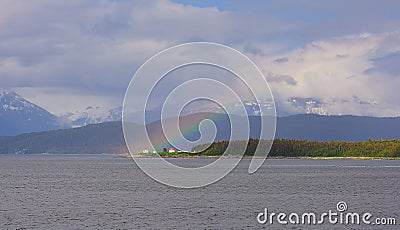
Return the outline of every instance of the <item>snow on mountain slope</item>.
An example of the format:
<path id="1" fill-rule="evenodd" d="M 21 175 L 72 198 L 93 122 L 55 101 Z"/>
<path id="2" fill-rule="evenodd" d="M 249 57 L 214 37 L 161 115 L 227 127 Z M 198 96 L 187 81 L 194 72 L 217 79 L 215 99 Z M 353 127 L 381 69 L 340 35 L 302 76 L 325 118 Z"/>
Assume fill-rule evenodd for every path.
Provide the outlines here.
<path id="1" fill-rule="evenodd" d="M 308 98 L 294 97 L 289 99 L 289 103 L 290 101 L 292 105 L 297 111 L 297 113 L 302 114 L 309 114 L 326 115 L 330 115 L 332 114 L 328 113 L 324 107 L 325 103 L 317 99 L 313 98 Z"/>
<path id="2" fill-rule="evenodd" d="M 14 92 L 7 91 L 4 91 L 0 92 L 0 104 L 2 108 L 3 108 L 1 112 L 19 111 L 23 111 L 24 110 L 27 112 L 38 112 L 42 113 L 46 111 L 45 110 L 27 101 L 23 98 Z"/>
<path id="3" fill-rule="evenodd" d="M 0 136 L 10 135 L 14 135 L 27 132 L 42 131 L 61 128 L 69 126 L 62 123 L 57 116 L 54 115 L 37 105 L 26 100 L 16 93 L 11 91 L 0 91 Z"/>
<path id="4" fill-rule="evenodd" d="M 60 117 L 64 120 L 68 120 L 74 128 L 75 127 L 79 127 L 84 126 L 90 124 L 94 124 L 113 121 L 120 121 L 122 116 L 122 107 L 112 108 L 114 109 L 108 109 L 103 107 L 95 106 L 88 106 L 88 107 L 81 111 L 70 112 L 70 113 L 60 115 Z"/>

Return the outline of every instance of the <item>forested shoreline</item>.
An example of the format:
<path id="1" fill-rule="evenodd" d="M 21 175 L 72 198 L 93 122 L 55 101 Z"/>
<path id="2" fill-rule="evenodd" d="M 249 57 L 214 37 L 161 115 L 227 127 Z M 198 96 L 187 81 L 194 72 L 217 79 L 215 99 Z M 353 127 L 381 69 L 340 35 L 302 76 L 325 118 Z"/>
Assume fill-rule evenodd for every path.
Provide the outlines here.
<path id="1" fill-rule="evenodd" d="M 373 140 L 362 142 L 352 142 L 336 141 L 324 142 L 301 140 L 275 139 L 268 156 L 273 157 L 380 157 L 395 158 L 400 157 L 400 140 Z M 229 142 L 227 141 L 213 142 L 207 149 L 204 148 L 210 144 L 201 145 L 193 147 L 191 154 L 205 156 L 211 156 L 222 155 L 227 148 Z M 253 156 L 257 145 L 261 152 L 267 152 L 271 144 L 271 140 L 264 140 L 250 139 L 245 152 L 245 156 Z M 242 140 L 243 141 L 234 141 L 231 143 L 233 147 L 226 153 L 230 155 L 238 155 L 239 153 L 235 152 L 235 146 L 244 146 L 246 141 Z M 202 149 L 206 149 L 203 151 L 198 151 Z"/>

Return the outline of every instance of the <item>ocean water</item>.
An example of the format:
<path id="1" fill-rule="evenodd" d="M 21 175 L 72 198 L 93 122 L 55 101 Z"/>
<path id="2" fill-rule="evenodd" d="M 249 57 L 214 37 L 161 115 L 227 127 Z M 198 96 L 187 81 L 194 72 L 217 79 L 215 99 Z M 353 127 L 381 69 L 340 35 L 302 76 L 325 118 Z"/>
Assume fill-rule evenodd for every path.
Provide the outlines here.
<path id="1" fill-rule="evenodd" d="M 179 189 L 166 186 L 154 181 L 143 173 L 134 163 L 132 159 L 115 158 L 108 155 L 0 155 L 0 229 L 259 229 L 263 228 L 272 229 L 400 229 L 400 161 L 338 160 L 270 159 L 254 174 L 248 174 L 247 170 L 250 160 L 245 158 L 233 172 L 223 179 L 209 186 L 197 189 Z M 385 218 L 396 218 L 397 225 L 330 224 L 326 219 L 322 225 L 296 224 L 279 224 L 276 220 L 262 224 L 257 221 L 257 216 L 266 209 L 270 212 L 299 213 L 312 212 L 316 214 L 332 211 L 338 212 L 337 202 L 347 202 L 347 212 L 370 213 L 374 216 L 369 220 L 374 221 L 376 217 Z M 194 166 L 206 164 L 210 159 L 171 159 L 177 164 Z"/>

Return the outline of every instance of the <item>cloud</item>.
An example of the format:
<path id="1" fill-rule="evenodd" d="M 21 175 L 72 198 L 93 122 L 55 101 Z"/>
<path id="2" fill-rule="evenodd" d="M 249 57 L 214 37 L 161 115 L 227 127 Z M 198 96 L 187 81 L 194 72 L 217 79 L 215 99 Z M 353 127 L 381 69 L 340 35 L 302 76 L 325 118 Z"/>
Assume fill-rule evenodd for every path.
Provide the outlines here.
<path id="1" fill-rule="evenodd" d="M 278 58 L 273 61 L 273 62 L 278 63 L 282 63 L 287 62 L 290 60 L 286 57 L 281 57 L 283 58 Z"/>
<path id="2" fill-rule="evenodd" d="M 399 66 L 400 60 L 400 51 L 396 52 L 390 53 L 385 56 L 371 59 L 371 61 L 374 63 L 374 67 L 367 69 L 364 73 L 368 75 L 385 75 L 393 77 L 400 77 L 400 70 Z"/>
<path id="3" fill-rule="evenodd" d="M 244 34 L 254 33 L 255 37 L 266 36 L 276 29 L 285 28 L 284 23 L 273 23 L 274 25 L 262 30 L 254 31 L 247 24 L 257 23 L 260 17 L 249 15 L 243 20 L 244 15 L 221 12 L 214 8 L 200 8 L 172 3 L 164 0 L 150 1 L 76 1 L 60 2 L 40 1 L 2 1 L 0 9 L 0 80 L 2 88 L 14 89 L 21 92 L 27 89 L 52 88 L 58 89 L 62 88 L 63 96 L 69 91 L 75 98 L 78 93 L 83 97 L 88 94 L 97 95 L 101 98 L 107 96 L 121 99 L 132 75 L 138 67 L 154 54 L 166 48 L 183 42 L 196 41 L 215 41 L 223 43 L 234 43 L 242 40 Z M 59 101 L 54 101 L 52 110 L 61 112 L 64 108 Z M 38 104 L 46 100 L 35 97 Z M 267 17 L 261 17 L 268 20 L 273 21 Z M 63 98 L 52 94 L 57 98 Z"/>
<path id="4" fill-rule="evenodd" d="M 268 82 L 279 83 L 283 83 L 287 85 L 295 86 L 297 85 L 297 81 L 292 77 L 288 75 L 275 75 L 270 73 L 270 74 L 267 75 L 270 77 L 267 77 Z"/>
<path id="5" fill-rule="evenodd" d="M 132 75 L 140 65 L 157 52 L 177 44 L 194 41 L 211 41 L 225 44 L 242 51 L 258 64 L 270 83 L 280 108 L 287 113 L 298 113 L 289 98 L 316 98 L 321 102 L 318 106 L 330 113 L 389 116 L 400 114 L 398 88 L 400 84 L 398 67 L 400 47 L 400 17 L 397 11 L 400 3 L 396 1 L 373 2 L 357 1 L 326 1 L 322 2 L 296 1 L 257 1 L 253 4 L 228 1 L 215 6 L 211 5 L 181 4 L 165 0 L 147 1 L 52 1 L 48 0 L 26 1 L 15 1 L 7 0 L 0 2 L 0 87 L 14 89 L 22 95 L 56 113 L 89 106 L 101 106 L 118 107 Z M 355 98 L 368 103 L 359 103 Z"/>
<path id="6" fill-rule="evenodd" d="M 293 106 L 293 98 L 314 99 L 319 102 L 315 105 L 327 114 L 348 114 L 382 116 L 398 116 L 400 109 L 400 105 L 394 101 L 400 100 L 400 96 L 395 89 L 400 86 L 399 74 L 400 72 L 398 55 L 399 45 L 394 45 L 389 48 L 386 44 L 396 41 L 400 38 L 400 33 L 396 32 L 378 34 L 364 34 L 344 36 L 322 41 L 315 41 L 301 47 L 278 56 L 264 59 L 258 58 L 257 63 L 264 67 L 263 71 L 273 76 L 290 76 L 297 84 L 289 84 L 285 81 L 280 81 L 268 78 L 282 111 L 298 112 L 299 106 Z M 289 58 L 287 62 L 276 62 L 282 55 Z M 304 106 L 302 112 L 308 112 Z"/>

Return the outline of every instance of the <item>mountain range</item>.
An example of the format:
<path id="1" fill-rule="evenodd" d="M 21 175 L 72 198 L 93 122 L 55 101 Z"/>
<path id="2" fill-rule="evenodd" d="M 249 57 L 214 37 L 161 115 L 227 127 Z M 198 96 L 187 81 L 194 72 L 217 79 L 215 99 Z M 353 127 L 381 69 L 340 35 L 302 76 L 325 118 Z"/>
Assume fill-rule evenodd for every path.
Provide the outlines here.
<path id="1" fill-rule="evenodd" d="M 45 109 L 25 99 L 13 91 L 0 91 L 0 136 L 12 136 L 24 133 L 35 132 L 60 129 L 86 126 L 86 125 L 112 121 L 116 121 L 121 120 L 122 115 L 122 107 L 118 107 L 111 109 L 106 109 L 99 107 L 89 106 L 82 111 L 76 111 L 58 115 L 52 114 Z"/>
<path id="2" fill-rule="evenodd" d="M 68 125 L 63 123 L 61 119 L 42 108 L 26 100 L 14 92 L 5 91 L 0 93 L 0 135 L 15 135 L 26 132 L 39 131 L 50 130 L 68 127 Z"/>
<path id="3" fill-rule="evenodd" d="M 88 107 L 82 112 L 77 111 L 59 116 L 54 115 L 37 105 L 26 100 L 14 92 L 6 91 L 0 93 L 0 153 L 34 153 L 57 152 L 92 153 L 124 153 L 126 149 L 120 120 L 122 111 L 121 107 L 109 110 L 98 107 Z M 386 118 L 355 116 L 331 116 L 311 114 L 302 114 L 277 118 L 276 138 L 293 139 L 303 139 L 319 141 L 355 141 L 400 139 L 400 117 Z M 231 132 L 229 117 L 225 114 L 217 113 L 211 108 L 211 112 L 200 112 L 192 110 L 180 117 L 180 125 L 186 130 L 192 130 L 183 134 L 188 140 L 196 140 L 201 136 L 197 126 L 206 118 L 213 121 L 217 130 L 215 141 L 229 140 Z M 161 121 L 157 120 L 158 112 L 151 111 L 149 120 L 146 126 L 151 139 L 157 139 L 157 150 L 170 145 L 162 134 Z M 246 110 L 253 116 L 249 116 L 250 128 L 250 137 L 257 138 L 260 131 L 259 127 L 260 116 L 255 116 L 259 110 L 258 105 L 247 103 Z M 246 122 L 245 118 L 234 114 L 230 117 L 235 123 Z M 243 139 L 247 138 L 245 127 L 240 127 L 238 133 L 243 134 Z M 172 118 L 166 118 L 165 123 L 175 122 Z M 131 127 L 140 127 L 132 122 Z"/>
<path id="4" fill-rule="evenodd" d="M 121 120 L 122 114 L 122 107 L 118 107 L 109 109 L 103 107 L 95 106 L 87 106 L 84 110 L 80 111 L 69 112 L 64 114 L 58 115 L 62 120 L 67 121 L 70 126 L 75 127 L 80 127 L 85 126 L 90 124 L 94 124 L 113 121 L 117 121 Z"/>
<path id="5" fill-rule="evenodd" d="M 105 122 L 107 123 L 93 124 L 77 128 L 23 134 L 11 137 L 0 137 L 0 153 L 116 153 L 121 154 L 127 152 L 123 135 L 121 122 Z M 400 117 L 396 118 L 383 118 L 348 116 L 330 116 L 312 115 L 295 115 L 287 117 L 278 118 L 277 123 L 276 138 L 293 139 L 303 139 L 319 141 L 352 141 L 385 140 L 400 139 Z M 198 128 L 198 123 L 206 117 L 211 118 L 219 117 L 213 120 L 215 123 L 218 131 L 216 141 L 225 140 L 229 139 L 230 134 L 229 121 L 226 117 L 208 113 L 202 113 L 189 115 L 181 117 L 180 123 L 184 126 L 189 124 Z M 161 131 L 161 121 L 156 121 L 147 125 L 150 139 L 157 137 L 158 139 Z M 260 118 L 252 115 L 249 119 L 251 127 L 257 127 Z M 184 136 L 187 138 L 193 140 L 199 137 L 198 129 L 196 132 L 191 132 Z M 158 148 L 170 146 L 165 139 L 156 141 L 160 143 Z M 257 137 L 258 130 L 253 128 L 250 133 L 251 137 Z M 134 130 L 140 126 L 130 122 L 129 128 Z M 238 116 L 231 119 L 243 119 Z"/>
<path id="6" fill-rule="evenodd" d="M 9 91 L 0 91 L 0 136 L 12 136 L 24 133 L 35 132 L 67 128 L 73 128 L 85 126 L 91 124 L 95 124 L 114 121 L 120 121 L 122 117 L 122 105 L 111 109 L 97 106 L 88 106 L 82 110 L 78 110 L 56 115 L 49 112 L 43 108 L 23 98 L 15 92 Z M 198 103 L 194 106 L 190 107 L 182 112 L 183 115 L 197 114 L 203 112 L 220 113 L 224 111 L 213 103 L 204 102 Z M 272 102 L 266 101 L 258 104 L 251 102 L 245 102 L 244 107 L 248 114 L 253 115 L 259 115 L 260 111 L 260 106 L 271 109 Z M 146 112 L 146 122 L 151 123 L 157 121 L 161 116 L 162 107 Z M 133 121 L 137 122 L 134 118 L 141 116 L 142 112 L 129 114 Z M 238 105 L 230 105 L 234 108 L 233 111 L 237 110 Z"/>

